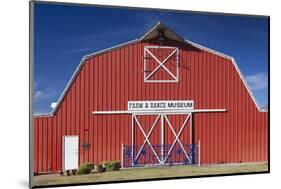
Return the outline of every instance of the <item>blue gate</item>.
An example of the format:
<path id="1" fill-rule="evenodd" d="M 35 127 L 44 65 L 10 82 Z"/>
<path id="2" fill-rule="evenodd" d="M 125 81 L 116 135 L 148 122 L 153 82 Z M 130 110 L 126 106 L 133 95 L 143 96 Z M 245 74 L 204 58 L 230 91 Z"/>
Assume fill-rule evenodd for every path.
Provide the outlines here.
<path id="1" fill-rule="evenodd" d="M 200 144 L 196 145 L 192 144 L 176 144 L 172 145 L 171 143 L 166 145 L 146 145 L 143 147 L 139 146 L 135 146 L 123 145 L 122 148 L 122 167 L 126 168 L 127 167 L 138 167 L 148 166 L 171 165 L 183 165 L 200 164 Z"/>

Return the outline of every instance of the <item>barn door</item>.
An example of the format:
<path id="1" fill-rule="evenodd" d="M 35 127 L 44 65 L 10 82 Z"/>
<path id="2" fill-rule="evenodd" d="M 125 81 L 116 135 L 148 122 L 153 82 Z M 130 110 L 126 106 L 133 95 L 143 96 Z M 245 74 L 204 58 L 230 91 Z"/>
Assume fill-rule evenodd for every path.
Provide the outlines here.
<path id="1" fill-rule="evenodd" d="M 188 114 L 168 114 L 164 115 L 164 126 L 165 132 L 164 136 L 165 144 L 164 153 L 163 164 L 191 164 L 192 162 L 192 146 L 193 148 L 192 139 L 192 114 L 190 113 Z"/>
<path id="2" fill-rule="evenodd" d="M 133 164 L 136 165 L 159 164 L 161 164 L 162 159 L 161 156 L 161 115 L 132 115 L 133 122 L 134 128 L 134 145 Z"/>
<path id="3" fill-rule="evenodd" d="M 78 136 L 64 136 L 63 141 L 63 169 L 66 170 L 78 169 L 78 163 L 79 147 L 78 142 L 79 140 Z"/>
<path id="4" fill-rule="evenodd" d="M 122 151 L 122 156 L 123 166 L 136 166 L 159 165 L 184 164 L 190 164 L 195 163 L 194 159 L 198 159 L 195 156 L 197 152 L 197 145 L 192 144 L 192 113 L 182 114 L 177 114 L 161 113 L 152 115 L 144 114 L 146 115 L 140 114 L 141 115 L 133 114 L 132 117 L 132 146 L 123 146 Z"/>

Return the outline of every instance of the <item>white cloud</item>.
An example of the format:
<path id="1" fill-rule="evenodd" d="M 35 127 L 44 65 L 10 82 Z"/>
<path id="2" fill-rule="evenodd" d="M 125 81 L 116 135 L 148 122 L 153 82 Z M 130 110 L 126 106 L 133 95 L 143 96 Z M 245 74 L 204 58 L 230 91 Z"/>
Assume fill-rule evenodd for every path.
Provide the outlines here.
<path id="1" fill-rule="evenodd" d="M 47 90 L 36 90 L 34 93 L 34 99 L 35 101 L 43 99 L 48 99 L 54 97 L 57 93 L 54 88 L 50 87 L 50 88 L 45 89 Z"/>
<path id="2" fill-rule="evenodd" d="M 264 89 L 268 87 L 268 77 L 266 73 L 257 73 L 257 74 L 246 76 L 246 79 L 249 84 L 251 89 L 254 90 L 260 90 Z"/>
<path id="3" fill-rule="evenodd" d="M 52 99 L 53 97 L 57 95 L 57 92 L 54 87 L 48 87 L 48 88 L 41 90 L 43 89 L 35 89 L 34 94 L 34 102 L 37 102 L 35 103 L 42 101 L 43 99 L 43 101 Z"/>
<path id="4" fill-rule="evenodd" d="M 44 93 L 40 90 L 36 91 L 35 90 L 34 97 L 36 99 L 40 98 L 43 94 Z"/>

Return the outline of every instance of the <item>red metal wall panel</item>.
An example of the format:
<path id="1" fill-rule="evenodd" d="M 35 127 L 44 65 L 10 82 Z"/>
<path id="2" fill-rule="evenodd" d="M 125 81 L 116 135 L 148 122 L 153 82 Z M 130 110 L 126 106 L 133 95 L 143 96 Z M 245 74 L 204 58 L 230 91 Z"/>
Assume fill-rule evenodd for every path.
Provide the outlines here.
<path id="1" fill-rule="evenodd" d="M 57 117 L 50 118 L 52 119 L 52 124 L 51 126 L 53 130 L 52 131 L 52 144 L 51 148 L 52 152 L 52 165 L 51 167 L 52 171 L 57 170 L 57 152 L 58 154 L 57 147 Z"/>
<path id="2" fill-rule="evenodd" d="M 96 164 L 106 160 L 121 160 L 121 144 L 131 145 L 131 115 L 93 115 L 91 111 L 122 110 L 127 110 L 127 101 L 138 100 L 194 100 L 196 109 L 211 109 L 224 108 L 228 111 L 221 113 L 193 113 L 193 143 L 201 142 L 201 163 L 232 163 L 262 161 L 267 161 L 268 114 L 264 112 L 259 112 L 231 60 L 219 56 L 203 50 L 175 41 L 167 40 L 167 46 L 176 46 L 180 48 L 179 58 L 180 62 L 179 73 L 179 82 L 173 83 L 144 83 L 143 66 L 144 46 L 158 45 L 155 40 L 140 42 L 119 48 L 112 51 L 89 58 L 84 64 L 63 99 L 58 109 L 53 116 L 35 116 L 34 121 L 34 172 L 38 173 L 54 171 L 60 171 L 62 167 L 62 138 L 66 135 L 79 135 L 79 163 L 89 162 Z M 184 116 L 170 116 L 169 118 L 177 133 L 184 120 Z M 147 134 L 156 116 L 146 116 L 140 119 Z M 175 137 L 165 122 L 165 143 L 172 143 Z M 135 143 L 141 145 L 144 139 L 135 122 Z M 159 143 L 160 128 L 157 127 L 151 136 L 151 142 Z M 185 129 L 180 138 L 185 143 L 189 143 L 189 129 Z M 88 149 L 83 147 L 83 143 L 91 143 Z M 157 77 L 164 78 L 164 72 L 160 72 Z M 166 57 L 164 52 L 158 56 Z"/>
<path id="3" fill-rule="evenodd" d="M 35 126 L 33 131 L 34 133 L 34 138 L 33 145 L 34 153 L 33 151 L 34 155 L 34 172 L 37 173 L 38 171 L 38 142 L 39 144 L 38 139 L 39 135 L 38 130 L 38 125 L 39 119 L 34 119 L 34 124 L 36 127 Z"/>

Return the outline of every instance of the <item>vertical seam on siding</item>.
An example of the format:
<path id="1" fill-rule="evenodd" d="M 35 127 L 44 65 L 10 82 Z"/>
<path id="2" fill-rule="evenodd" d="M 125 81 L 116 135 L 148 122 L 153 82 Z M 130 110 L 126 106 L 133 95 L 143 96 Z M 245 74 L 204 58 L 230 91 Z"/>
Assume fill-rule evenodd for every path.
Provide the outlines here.
<path id="1" fill-rule="evenodd" d="M 43 158 L 44 152 L 43 154 L 44 150 L 44 140 L 43 135 L 44 137 L 43 133 L 44 129 L 43 124 L 43 119 L 45 118 L 41 118 L 41 126 L 42 124 L 41 133 L 41 141 L 42 139 L 41 143 L 42 147 L 41 154 L 41 169 L 43 173 L 43 165 L 44 163 Z"/>
<path id="2" fill-rule="evenodd" d="M 90 100 L 90 90 L 89 92 L 90 88 L 90 72 L 91 60 L 89 60 L 88 65 L 87 77 L 88 83 L 88 99 L 87 112 L 86 116 L 87 115 L 88 122 L 87 127 L 87 136 L 88 134 L 87 143 L 89 143 L 91 145 L 90 140 L 90 116 L 89 118 L 90 114 L 90 105 L 91 107 Z M 88 160 L 89 163 L 90 161 L 90 152 L 91 146 L 90 146 L 87 150 Z"/>

